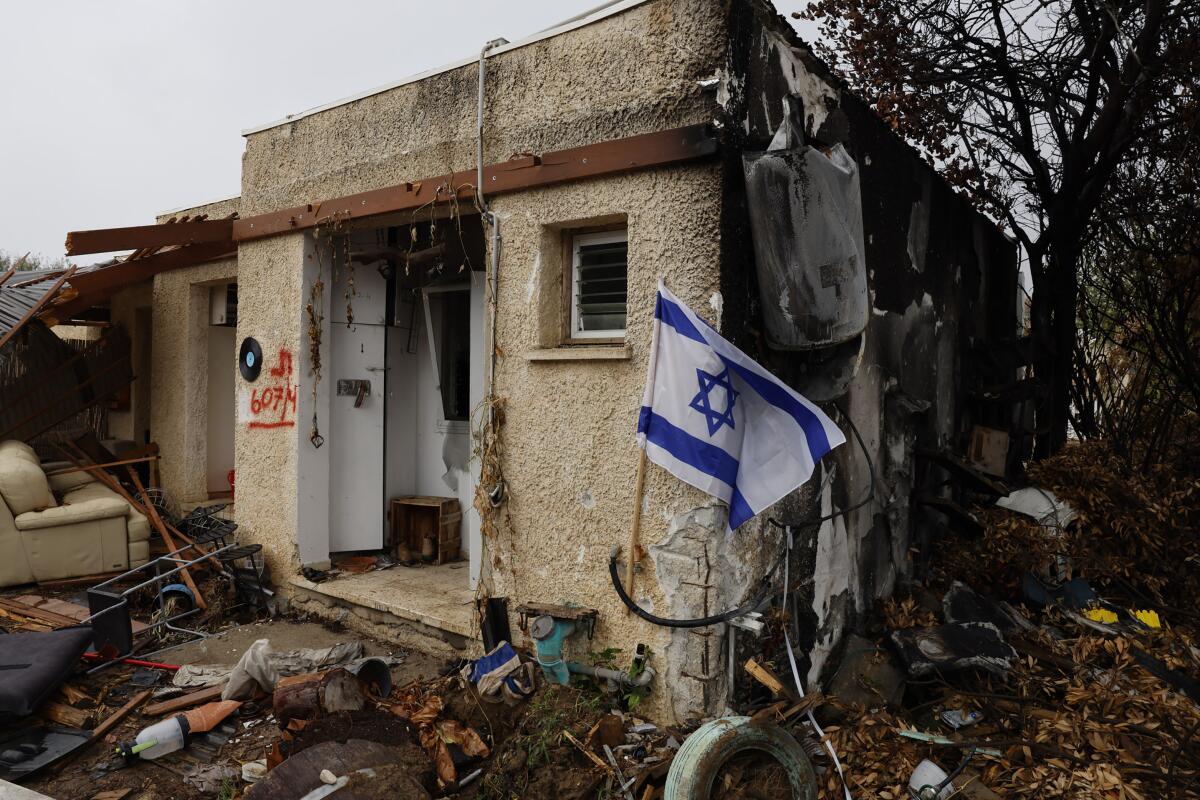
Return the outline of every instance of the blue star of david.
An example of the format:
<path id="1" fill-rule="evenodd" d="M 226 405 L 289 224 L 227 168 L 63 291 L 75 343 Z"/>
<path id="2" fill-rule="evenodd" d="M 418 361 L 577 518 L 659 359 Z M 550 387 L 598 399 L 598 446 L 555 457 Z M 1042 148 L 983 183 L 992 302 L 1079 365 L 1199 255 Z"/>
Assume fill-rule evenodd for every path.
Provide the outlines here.
<path id="1" fill-rule="evenodd" d="M 688 406 L 703 414 L 706 418 L 710 437 L 714 435 L 725 425 L 735 429 L 735 423 L 732 413 L 739 393 L 733 389 L 728 367 L 718 375 L 713 375 L 698 368 L 697 373 L 700 390 Z M 716 410 L 710 402 L 711 393 L 718 387 L 726 389 L 726 402 L 724 412 Z"/>

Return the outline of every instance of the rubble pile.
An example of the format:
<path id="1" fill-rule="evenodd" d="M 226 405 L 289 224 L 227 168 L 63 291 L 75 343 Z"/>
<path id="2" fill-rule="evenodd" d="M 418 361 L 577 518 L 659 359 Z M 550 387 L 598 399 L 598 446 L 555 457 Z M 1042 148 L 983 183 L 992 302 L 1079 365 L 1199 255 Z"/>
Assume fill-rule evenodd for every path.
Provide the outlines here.
<path id="1" fill-rule="evenodd" d="M 859 704 L 842 708 L 844 720 L 825 729 L 848 768 L 855 797 L 891 800 L 910 797 L 909 778 L 927 758 L 947 773 L 967 762 L 953 785 L 961 797 L 1134 798 L 1200 797 L 1200 673 L 1200 630 L 1196 611 L 1197 523 L 1200 518 L 1200 484 L 1191 468 L 1161 467 L 1144 473 L 1125 467 L 1099 444 L 1072 446 L 1061 455 L 1031 468 L 1029 479 L 1068 505 L 1076 518 L 1066 525 L 995 507 L 972 509 L 987 528 L 981 539 L 951 538 L 940 543 L 926 587 L 914 587 L 881 607 L 875 630 L 880 641 L 901 639 L 963 623 L 963 615 L 996 630 L 1016 656 L 1008 663 L 959 669 L 909 662 L 903 700 L 890 704 L 872 686 Z M 841 795 L 837 775 L 826 773 L 826 797 Z M 868 661 L 896 661 L 892 651 L 880 649 L 869 654 Z"/>

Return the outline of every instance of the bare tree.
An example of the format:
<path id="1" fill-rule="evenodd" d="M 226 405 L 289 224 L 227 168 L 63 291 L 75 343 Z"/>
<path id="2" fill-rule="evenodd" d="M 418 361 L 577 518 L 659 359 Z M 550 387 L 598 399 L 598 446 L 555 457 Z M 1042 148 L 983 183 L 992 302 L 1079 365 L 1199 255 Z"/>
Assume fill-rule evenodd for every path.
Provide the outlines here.
<path id="1" fill-rule="evenodd" d="M 1038 455 L 1054 453 L 1067 439 L 1076 335 L 1079 266 L 1091 225 L 1106 189 L 1121 166 L 1143 154 L 1138 144 L 1160 127 L 1173 125 L 1195 105 L 1198 0 L 813 0 L 804 16 L 819 22 L 828 43 L 820 49 L 895 129 L 925 152 L 951 183 L 963 189 L 1019 239 L 1035 286 L 1031 309 L 1035 376 L 1045 385 L 1047 399 L 1038 410 Z"/>

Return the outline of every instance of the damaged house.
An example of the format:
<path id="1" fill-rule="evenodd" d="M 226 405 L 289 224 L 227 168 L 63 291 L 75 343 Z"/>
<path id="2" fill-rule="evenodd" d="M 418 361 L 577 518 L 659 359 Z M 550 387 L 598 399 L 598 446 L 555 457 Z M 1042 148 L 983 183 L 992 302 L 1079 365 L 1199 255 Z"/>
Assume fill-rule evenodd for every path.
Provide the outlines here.
<path id="1" fill-rule="evenodd" d="M 788 570 L 802 676 L 811 683 L 828 676 L 863 611 L 916 572 L 945 525 L 965 524 L 944 478 L 967 453 L 999 475 L 1020 455 L 1022 415 L 1012 397 L 993 390 L 1018 379 L 1017 249 L 844 87 L 763 0 L 621 0 L 523 40 L 490 42 L 477 56 L 246 131 L 240 197 L 163 215 L 157 225 L 70 234 L 70 253 L 136 250 L 128 258 L 66 278 L 71 291 L 36 311 L 47 325 L 104 318 L 127 334 L 135 388 L 107 415 L 109 437 L 159 445 L 162 487 L 183 505 L 233 493 L 241 540 L 261 544 L 277 592 L 297 608 L 451 655 L 480 651 L 481 623 L 531 644 L 527 618 L 547 613 L 564 622 L 566 660 L 614 646 L 622 666 L 641 645 L 655 674 L 647 704 L 664 719 L 702 716 L 720 710 L 732 693 L 730 664 L 757 651 L 754 624 L 675 627 L 663 622 L 713 616 L 758 600 L 793 538 Z M 727 536 L 725 507 L 653 465 L 645 469 L 637 539 L 632 541 L 639 456 L 634 440 L 659 280 L 727 338 L 832 415 L 848 440 L 822 460 L 808 484 Z M 379 554 L 401 564 L 364 572 L 334 569 L 345 556 Z M 632 613 L 613 588 L 615 575 L 647 614 Z"/>

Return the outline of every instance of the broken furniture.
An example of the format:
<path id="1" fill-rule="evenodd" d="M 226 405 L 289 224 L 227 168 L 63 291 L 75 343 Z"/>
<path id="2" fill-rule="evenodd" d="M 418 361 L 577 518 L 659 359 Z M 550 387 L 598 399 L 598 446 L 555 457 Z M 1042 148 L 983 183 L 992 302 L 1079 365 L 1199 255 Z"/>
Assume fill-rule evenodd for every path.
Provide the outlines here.
<path id="1" fill-rule="evenodd" d="M 0 587 L 63 579 L 129 569 L 146 563 L 149 552 L 149 522 L 118 494 L 83 471 L 47 476 L 34 450 L 22 442 L 11 440 L 0 443 Z"/>
<path id="2" fill-rule="evenodd" d="M 0 740 L 0 779 L 18 783 L 31 777 L 41 770 L 62 759 L 92 740 L 89 732 L 66 727 L 52 726 L 39 726 L 30 728 L 23 728 Z M 0 796 L 9 796 L 5 793 Z"/>
<path id="3" fill-rule="evenodd" d="M 220 557 L 236 548 L 232 543 L 206 554 L 189 544 L 103 582 L 87 590 L 88 605 L 93 614 L 86 620 L 92 625 L 95 650 L 112 658 L 90 671 L 95 672 L 133 654 L 134 648 L 132 622 L 129 610 L 129 598 L 140 590 L 153 587 L 157 595 L 157 607 L 163 611 L 147 629 L 162 628 L 171 631 L 188 634 L 194 639 L 207 638 L 210 634 L 181 627 L 173 624 L 178 620 L 198 612 L 201 608 L 193 607 L 174 614 L 170 613 L 166 601 L 166 589 L 172 583 L 168 579 L 203 561 Z M 171 649 L 185 643 L 181 642 L 143 655 L 148 656 Z M 127 584 L 139 578 L 145 578 L 121 590 L 114 588 L 119 584 Z M 191 557 L 183 556 L 184 551 L 194 551 Z"/>
<path id="4" fill-rule="evenodd" d="M 84 626 L 51 631 L 0 634 L 0 717 L 11 715 L 20 716 L 28 715 L 49 696 L 63 681 L 92 641 L 92 631 Z"/>
<path id="5" fill-rule="evenodd" d="M 398 561 L 407 562 L 419 556 L 426 562 L 439 565 L 460 559 L 462 514 L 459 501 L 454 498 L 427 496 L 407 496 L 392 499 L 390 506 L 391 537 L 390 542 Z M 404 558 L 401 554 L 406 549 L 413 558 Z"/>

